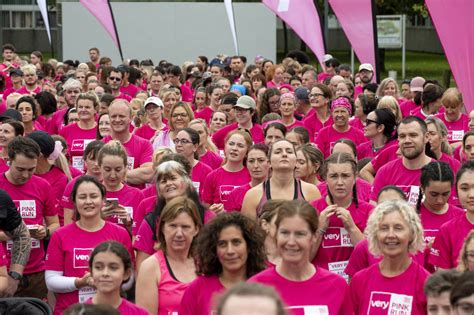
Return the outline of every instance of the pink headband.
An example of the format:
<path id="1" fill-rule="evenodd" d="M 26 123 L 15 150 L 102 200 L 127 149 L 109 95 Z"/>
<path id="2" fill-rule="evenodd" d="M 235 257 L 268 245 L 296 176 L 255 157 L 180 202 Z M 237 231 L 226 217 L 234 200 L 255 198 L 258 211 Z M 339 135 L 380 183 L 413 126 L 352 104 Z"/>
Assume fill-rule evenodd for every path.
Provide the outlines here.
<path id="1" fill-rule="evenodd" d="M 352 115 L 352 106 L 349 100 L 345 97 L 339 97 L 331 102 L 331 111 L 332 113 L 335 109 L 335 108 L 340 106 L 345 108 L 349 113 L 349 115 Z"/>
<path id="2" fill-rule="evenodd" d="M 55 147 L 53 152 L 49 155 L 47 159 L 52 162 L 54 163 L 54 161 L 58 158 L 61 153 L 63 149 L 63 147 L 60 141 L 55 141 Z"/>
<path id="3" fill-rule="evenodd" d="M 280 100 L 284 98 L 288 98 L 293 100 L 294 101 L 295 101 L 295 97 L 293 93 L 287 92 L 289 93 L 285 93 L 280 96 Z"/>

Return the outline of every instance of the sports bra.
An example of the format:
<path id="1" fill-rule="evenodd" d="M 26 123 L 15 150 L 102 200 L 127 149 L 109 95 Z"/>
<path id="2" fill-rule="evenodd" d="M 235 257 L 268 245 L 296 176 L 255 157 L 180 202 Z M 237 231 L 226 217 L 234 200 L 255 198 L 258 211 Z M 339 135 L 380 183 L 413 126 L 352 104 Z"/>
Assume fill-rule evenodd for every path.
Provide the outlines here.
<path id="1" fill-rule="evenodd" d="M 262 186 L 263 189 L 263 193 L 258 205 L 256 209 L 257 217 L 259 216 L 263 206 L 268 200 L 272 200 L 271 194 L 270 179 L 269 179 L 264 182 Z M 301 180 L 294 179 L 294 188 L 295 186 L 293 200 L 305 200 L 302 190 Z"/>

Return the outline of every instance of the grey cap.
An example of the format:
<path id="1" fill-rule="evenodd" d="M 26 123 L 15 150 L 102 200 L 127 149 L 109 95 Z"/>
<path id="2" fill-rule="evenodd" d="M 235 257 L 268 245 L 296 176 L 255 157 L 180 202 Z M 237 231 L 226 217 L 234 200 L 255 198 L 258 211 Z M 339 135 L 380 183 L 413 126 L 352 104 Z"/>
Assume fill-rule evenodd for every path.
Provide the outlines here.
<path id="1" fill-rule="evenodd" d="M 294 93 L 297 99 L 303 101 L 309 101 L 309 95 L 310 91 L 307 88 L 303 87 L 299 87 L 295 89 L 295 93 Z"/>
<path id="2" fill-rule="evenodd" d="M 235 107 L 239 107 L 245 109 L 250 109 L 255 110 L 256 108 L 256 104 L 253 98 L 249 96 L 245 95 L 240 97 L 239 97 L 235 106 Z"/>

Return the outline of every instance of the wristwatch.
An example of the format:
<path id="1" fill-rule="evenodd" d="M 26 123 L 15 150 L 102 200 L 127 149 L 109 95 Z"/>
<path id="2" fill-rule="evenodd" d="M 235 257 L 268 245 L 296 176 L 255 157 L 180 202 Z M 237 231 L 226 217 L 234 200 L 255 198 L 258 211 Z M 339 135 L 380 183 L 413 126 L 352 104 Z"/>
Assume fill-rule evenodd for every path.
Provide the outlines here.
<path id="1" fill-rule="evenodd" d="M 15 280 L 20 281 L 23 277 L 20 273 L 13 271 L 9 271 L 8 274 L 11 278 Z"/>

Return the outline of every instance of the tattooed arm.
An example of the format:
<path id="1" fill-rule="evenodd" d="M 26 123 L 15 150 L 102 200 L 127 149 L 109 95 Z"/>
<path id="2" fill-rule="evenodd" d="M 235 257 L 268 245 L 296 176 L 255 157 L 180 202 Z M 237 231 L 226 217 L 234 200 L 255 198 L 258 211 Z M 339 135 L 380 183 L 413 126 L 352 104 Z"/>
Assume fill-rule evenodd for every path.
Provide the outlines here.
<path id="1" fill-rule="evenodd" d="M 22 275 L 29 258 L 31 247 L 31 240 L 29 232 L 25 224 L 22 222 L 18 227 L 10 231 L 5 231 L 6 234 L 11 238 L 13 242 L 11 263 L 10 267 L 10 271 L 16 272 Z M 4 293 L 5 296 L 12 296 L 18 288 L 19 281 L 15 280 L 9 276 L 8 279 L 8 287 Z"/>

